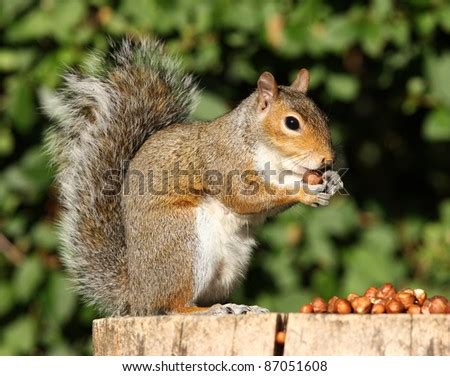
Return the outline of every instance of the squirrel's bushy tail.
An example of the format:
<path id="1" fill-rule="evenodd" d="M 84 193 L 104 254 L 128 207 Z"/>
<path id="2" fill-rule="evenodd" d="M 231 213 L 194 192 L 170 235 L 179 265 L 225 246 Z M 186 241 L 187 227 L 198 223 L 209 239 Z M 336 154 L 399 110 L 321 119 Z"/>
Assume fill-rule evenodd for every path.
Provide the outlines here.
<path id="1" fill-rule="evenodd" d="M 183 74 L 177 60 L 164 52 L 159 42 L 147 39 L 132 41 L 127 39 L 108 57 L 100 58 L 103 72 L 90 75 L 72 72 L 66 75 L 64 85 L 57 95 L 46 101 L 45 109 L 58 122 L 48 133 L 48 147 L 57 166 L 57 180 L 59 184 L 63 211 L 60 225 L 61 239 L 64 247 L 62 257 L 79 291 L 84 298 L 109 314 L 126 314 L 128 310 L 127 295 L 127 268 L 126 247 L 120 193 L 128 162 L 151 134 L 165 126 L 185 120 L 193 109 L 196 87 L 190 76 Z"/>

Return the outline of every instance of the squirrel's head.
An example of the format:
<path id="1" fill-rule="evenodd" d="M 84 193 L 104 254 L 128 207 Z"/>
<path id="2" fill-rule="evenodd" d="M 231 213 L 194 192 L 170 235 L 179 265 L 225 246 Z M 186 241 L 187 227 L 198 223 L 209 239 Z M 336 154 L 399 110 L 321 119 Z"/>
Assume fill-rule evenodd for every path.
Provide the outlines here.
<path id="1" fill-rule="evenodd" d="M 306 96 L 309 82 L 309 72 L 305 69 L 301 69 L 293 83 L 289 86 L 279 86 L 271 73 L 265 72 L 259 77 L 257 87 L 257 109 L 263 130 L 262 139 L 265 147 L 270 149 L 271 153 L 275 153 L 284 168 L 302 174 L 308 169 L 319 169 L 332 164 L 334 159 L 334 153 L 332 147 L 330 133 L 325 115 L 321 112 L 311 99 Z"/>

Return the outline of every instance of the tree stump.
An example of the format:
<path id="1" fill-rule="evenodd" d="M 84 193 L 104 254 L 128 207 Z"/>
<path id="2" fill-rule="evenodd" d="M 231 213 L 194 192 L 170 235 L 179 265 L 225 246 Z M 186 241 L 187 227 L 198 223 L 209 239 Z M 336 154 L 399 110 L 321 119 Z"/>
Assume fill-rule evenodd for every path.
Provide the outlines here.
<path id="1" fill-rule="evenodd" d="M 357 315 L 277 313 L 257 314 L 217 316 L 176 315 L 164 316 L 109 318 L 95 320 L 93 324 L 93 346 L 95 355 L 302 355 L 306 356 L 319 355 L 450 355 L 450 315 L 410 315 L 406 314 L 372 315 Z M 285 344 L 277 344 L 274 337 L 278 331 L 286 331 Z"/>

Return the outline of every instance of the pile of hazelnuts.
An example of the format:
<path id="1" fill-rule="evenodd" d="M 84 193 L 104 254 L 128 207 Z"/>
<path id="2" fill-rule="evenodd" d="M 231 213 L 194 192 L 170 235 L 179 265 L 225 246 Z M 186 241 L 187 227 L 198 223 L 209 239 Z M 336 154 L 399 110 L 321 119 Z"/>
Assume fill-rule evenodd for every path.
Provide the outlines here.
<path id="1" fill-rule="evenodd" d="M 354 293 L 350 293 L 346 299 L 334 296 L 327 302 L 323 299 L 319 297 L 314 298 L 311 303 L 303 305 L 300 309 L 300 313 L 329 313 L 348 314 L 352 313 L 365 314 L 401 313 L 418 314 L 441 314 L 450 313 L 450 303 L 446 297 L 438 295 L 428 298 L 426 292 L 422 289 L 404 288 L 398 292 L 391 283 L 385 283 L 379 288 L 373 287 L 369 287 L 364 294 L 360 296 Z"/>

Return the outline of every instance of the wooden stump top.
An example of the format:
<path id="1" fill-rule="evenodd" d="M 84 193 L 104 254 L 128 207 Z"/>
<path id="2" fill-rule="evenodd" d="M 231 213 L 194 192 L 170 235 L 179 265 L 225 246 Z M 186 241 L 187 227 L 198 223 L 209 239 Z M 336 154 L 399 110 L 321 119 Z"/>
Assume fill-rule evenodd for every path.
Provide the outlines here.
<path id="1" fill-rule="evenodd" d="M 450 315 L 411 315 L 405 314 L 373 315 L 357 315 L 277 313 L 259 314 L 216 316 L 177 315 L 165 316 L 110 318 L 93 320 L 93 346 L 95 355 L 302 355 L 306 356 L 319 355 L 450 355 Z M 275 336 L 278 331 L 286 331 L 285 344 L 275 343 Z"/>

